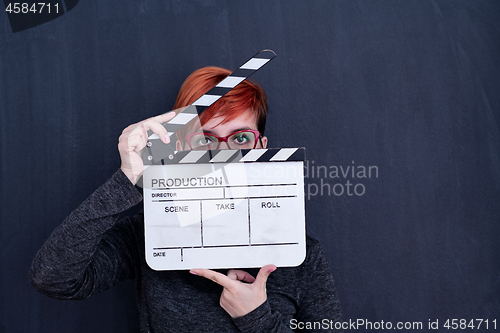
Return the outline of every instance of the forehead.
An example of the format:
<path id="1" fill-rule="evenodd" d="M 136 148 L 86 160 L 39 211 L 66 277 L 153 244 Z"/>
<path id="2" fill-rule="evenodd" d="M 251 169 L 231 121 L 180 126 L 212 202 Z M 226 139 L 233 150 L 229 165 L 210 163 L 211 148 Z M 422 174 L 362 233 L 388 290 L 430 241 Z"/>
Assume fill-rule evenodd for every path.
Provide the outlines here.
<path id="1" fill-rule="evenodd" d="M 242 129 L 257 129 L 257 119 L 254 112 L 249 109 L 230 120 L 221 115 L 216 115 L 207 121 L 202 127 L 203 131 L 219 132 L 223 132 L 229 134 L 235 131 Z"/>

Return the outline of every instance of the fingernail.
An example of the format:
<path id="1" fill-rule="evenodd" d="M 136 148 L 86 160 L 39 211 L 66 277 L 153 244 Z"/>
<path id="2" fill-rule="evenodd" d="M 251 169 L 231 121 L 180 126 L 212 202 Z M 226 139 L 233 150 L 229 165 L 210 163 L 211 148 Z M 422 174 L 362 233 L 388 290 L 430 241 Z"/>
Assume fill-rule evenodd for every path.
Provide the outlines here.
<path id="1" fill-rule="evenodd" d="M 165 136 L 165 142 L 168 143 L 170 142 L 170 137 L 167 133 Z"/>
<path id="2" fill-rule="evenodd" d="M 276 269 L 277 268 L 273 268 L 269 270 L 268 269 L 268 273 L 271 273 L 275 271 Z"/>
<path id="3" fill-rule="evenodd" d="M 194 271 L 190 270 L 189 272 L 194 275 L 198 275 L 198 273 Z"/>

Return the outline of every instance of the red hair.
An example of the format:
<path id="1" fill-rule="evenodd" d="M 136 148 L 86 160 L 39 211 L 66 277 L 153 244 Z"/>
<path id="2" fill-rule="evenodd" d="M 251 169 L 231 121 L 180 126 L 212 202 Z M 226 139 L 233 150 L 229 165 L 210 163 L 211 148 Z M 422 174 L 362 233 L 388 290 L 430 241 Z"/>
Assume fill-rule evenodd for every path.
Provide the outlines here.
<path id="1" fill-rule="evenodd" d="M 253 112 L 256 118 L 257 129 L 263 136 L 264 134 L 267 111 L 267 99 L 266 94 L 262 87 L 256 82 L 247 80 L 243 81 L 224 96 L 218 100 L 211 106 L 201 113 L 199 120 L 202 126 L 207 122 L 214 117 L 221 117 L 221 122 L 218 124 L 224 124 L 236 118 L 249 110 Z M 231 71 L 218 67 L 211 66 L 201 68 L 193 72 L 184 82 L 180 90 L 174 106 L 174 110 L 191 104 L 229 75 Z M 194 123 L 193 120 L 176 133 L 177 138 L 182 141 L 190 128 Z"/>

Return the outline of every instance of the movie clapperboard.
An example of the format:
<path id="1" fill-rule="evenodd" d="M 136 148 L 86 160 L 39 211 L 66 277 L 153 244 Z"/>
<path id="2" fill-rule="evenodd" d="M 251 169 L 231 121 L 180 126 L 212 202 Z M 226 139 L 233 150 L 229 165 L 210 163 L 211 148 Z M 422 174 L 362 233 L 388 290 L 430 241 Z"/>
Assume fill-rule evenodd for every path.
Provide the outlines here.
<path id="1" fill-rule="evenodd" d="M 241 268 L 260 267 L 270 263 L 279 266 L 296 266 L 301 264 L 305 257 L 305 219 L 303 165 L 305 158 L 305 148 L 174 151 L 169 145 L 165 145 L 155 134 L 149 132 L 148 143 L 142 154 L 145 167 L 142 181 L 144 192 L 145 250 L 147 263 L 153 270 L 177 270 L 197 268 Z M 171 136 L 242 81 L 247 78 L 275 56 L 274 51 L 264 50 L 253 57 L 238 69 L 167 123 L 163 124 Z"/>

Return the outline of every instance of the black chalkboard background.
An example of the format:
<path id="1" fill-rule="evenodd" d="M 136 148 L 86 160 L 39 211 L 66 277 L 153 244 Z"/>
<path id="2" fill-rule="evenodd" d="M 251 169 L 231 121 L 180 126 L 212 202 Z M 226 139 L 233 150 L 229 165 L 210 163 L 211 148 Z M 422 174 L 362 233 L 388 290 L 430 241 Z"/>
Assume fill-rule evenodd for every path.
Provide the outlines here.
<path id="1" fill-rule="evenodd" d="M 441 332 L 446 319 L 489 319 L 490 325 L 473 332 L 493 332 L 491 320 L 500 321 L 500 9 L 499 1 L 214 1 L 164 1 L 82 0 L 68 13 L 50 22 L 13 34 L 6 14 L 0 14 L 0 161 L 1 165 L 0 284 L 0 332 L 137 332 L 138 322 L 133 285 L 126 283 L 86 301 L 58 302 L 40 295 L 31 287 L 28 276 L 31 259 L 53 229 L 82 201 L 120 166 L 116 142 L 122 130 L 130 124 L 171 109 L 182 80 L 195 69 L 210 64 L 234 69 L 260 49 L 271 48 L 279 56 L 254 76 L 267 90 L 270 110 L 267 131 L 271 147 L 307 147 L 306 209 L 308 233 L 322 242 L 338 286 L 345 321 L 363 319 L 373 322 L 423 322 L 425 332 L 429 321 L 439 320 Z M 371 179 L 342 174 L 341 168 L 354 167 L 356 171 L 372 166 Z M 331 171 L 340 170 L 338 179 Z"/>

